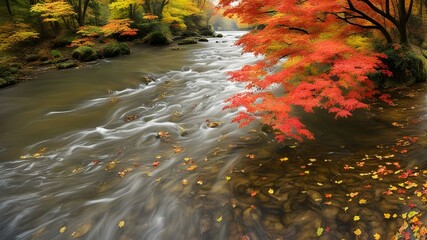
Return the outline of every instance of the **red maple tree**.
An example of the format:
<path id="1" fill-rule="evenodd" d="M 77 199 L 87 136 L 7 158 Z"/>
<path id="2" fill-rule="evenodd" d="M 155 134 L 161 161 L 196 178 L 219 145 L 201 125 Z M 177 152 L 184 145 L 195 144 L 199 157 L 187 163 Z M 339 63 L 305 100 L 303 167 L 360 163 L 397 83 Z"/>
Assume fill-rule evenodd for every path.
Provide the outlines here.
<path id="1" fill-rule="evenodd" d="M 255 119 L 260 119 L 262 123 L 270 125 L 276 130 L 276 138 L 281 142 L 286 136 L 301 140 L 305 137 L 309 139 L 315 138 L 295 114 L 296 109 L 301 108 L 308 112 L 312 112 L 317 108 L 325 109 L 334 114 L 336 118 L 351 116 L 354 110 L 369 107 L 365 100 L 374 98 L 379 94 L 374 83 L 368 78 L 368 74 L 380 71 L 388 75 L 392 74 L 385 67 L 380 58 L 387 57 L 359 44 L 366 39 L 363 34 L 372 29 L 380 30 L 387 41 L 391 40 L 391 28 L 380 29 L 382 25 L 377 21 L 398 21 L 393 17 L 395 13 L 385 5 L 390 0 L 361 1 L 341 0 L 334 1 L 326 0 L 303 0 L 289 1 L 267 0 L 248 0 L 236 2 L 231 0 L 221 0 L 219 6 L 226 8 L 225 15 L 236 15 L 245 23 L 259 26 L 242 37 L 237 43 L 242 46 L 244 51 L 262 55 L 262 59 L 255 64 L 244 66 L 241 70 L 230 73 L 232 81 L 246 83 L 246 91 L 236 95 L 227 100 L 229 104 L 226 108 L 244 107 L 246 111 L 241 111 L 234 120 L 244 126 Z M 387 95 L 379 95 L 382 100 L 389 102 Z M 271 89 L 279 87 L 284 90 L 280 93 Z M 384 12 L 379 11 L 384 8 Z"/>

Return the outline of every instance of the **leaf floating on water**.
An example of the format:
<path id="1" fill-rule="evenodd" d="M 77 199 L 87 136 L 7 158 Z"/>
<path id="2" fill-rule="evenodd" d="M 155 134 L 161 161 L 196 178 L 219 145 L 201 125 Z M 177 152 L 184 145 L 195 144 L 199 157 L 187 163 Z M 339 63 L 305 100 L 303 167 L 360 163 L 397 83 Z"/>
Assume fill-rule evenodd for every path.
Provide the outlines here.
<path id="1" fill-rule="evenodd" d="M 332 194 L 330 193 L 325 193 L 325 198 L 332 198 Z"/>
<path id="2" fill-rule="evenodd" d="M 91 228 L 91 224 L 87 223 L 85 224 L 80 227 L 75 231 L 71 234 L 71 237 L 75 238 L 79 238 L 86 234 Z"/>
<path id="3" fill-rule="evenodd" d="M 316 232 L 317 234 L 317 236 L 321 236 L 323 234 L 324 230 L 322 227 L 319 227 Z"/>
<path id="4" fill-rule="evenodd" d="M 188 180 L 186 179 L 184 179 L 180 182 L 184 185 L 188 185 Z"/>
<path id="5" fill-rule="evenodd" d="M 223 220 L 222 216 L 218 217 L 216 220 L 218 223 L 222 221 Z"/>
<path id="6" fill-rule="evenodd" d="M 116 161 L 112 161 L 108 163 L 107 163 L 104 169 L 107 171 L 108 171 L 112 170 L 116 167 L 117 163 Z"/>
<path id="7" fill-rule="evenodd" d="M 203 181 L 202 180 L 198 180 L 196 183 L 199 185 L 203 185 Z"/>
<path id="8" fill-rule="evenodd" d="M 122 177 L 122 178 L 130 172 L 134 171 L 133 170 L 133 168 L 126 168 L 125 170 L 118 172 L 118 176 Z"/>
<path id="9" fill-rule="evenodd" d="M 217 122 L 213 121 L 213 122 L 209 120 L 206 120 L 206 123 L 209 128 L 214 128 L 218 127 L 222 124 L 221 122 Z"/>
<path id="10" fill-rule="evenodd" d="M 196 165 L 192 165 L 187 168 L 188 171 L 192 171 L 196 169 L 197 169 L 198 166 Z"/>
<path id="11" fill-rule="evenodd" d="M 273 193 L 274 195 L 274 190 L 270 188 L 269 187 L 268 193 L 272 195 Z"/>
<path id="12" fill-rule="evenodd" d="M 257 156 L 254 154 L 247 154 L 246 157 L 250 159 L 253 159 Z"/>
<path id="13" fill-rule="evenodd" d="M 407 216 L 408 218 L 409 219 L 410 219 L 418 214 L 420 212 L 414 211 L 410 211 Z"/>
<path id="14" fill-rule="evenodd" d="M 353 192 L 347 195 L 350 196 L 352 198 L 353 198 L 359 194 L 359 192 Z"/>
<path id="15" fill-rule="evenodd" d="M 255 191 L 251 191 L 250 195 L 253 197 L 257 195 L 257 192 Z"/>
<path id="16" fill-rule="evenodd" d="M 157 133 L 156 137 L 159 138 L 165 138 L 170 137 L 170 136 L 169 132 L 161 131 Z"/>
<path id="17" fill-rule="evenodd" d="M 123 228 L 125 226 L 125 222 L 126 221 L 122 220 L 118 223 L 118 227 L 121 228 Z"/>
<path id="18" fill-rule="evenodd" d="M 389 219 L 391 216 L 392 215 L 388 213 L 384 213 L 384 217 L 385 219 Z"/>
<path id="19" fill-rule="evenodd" d="M 60 228 L 59 231 L 60 233 L 64 233 L 67 229 L 67 228 L 68 227 L 64 226 Z"/>
<path id="20" fill-rule="evenodd" d="M 359 204 L 366 204 L 367 200 L 362 198 L 362 199 L 359 200 Z"/>
<path id="21" fill-rule="evenodd" d="M 355 221 L 359 221 L 360 220 L 360 216 L 356 215 L 353 217 L 354 222 Z"/>
<path id="22" fill-rule="evenodd" d="M 356 236 L 360 236 L 362 232 L 361 231 L 359 228 L 355 230 L 354 233 Z"/>
<path id="23" fill-rule="evenodd" d="M 228 181 L 230 181 L 231 177 L 230 176 L 226 176 L 225 179 Z"/>
<path id="24" fill-rule="evenodd" d="M 111 100 L 112 103 L 114 103 L 118 102 L 118 98 L 117 97 L 113 97 Z"/>
<path id="25" fill-rule="evenodd" d="M 283 162 L 285 162 L 289 160 L 289 158 L 287 157 L 282 158 L 278 159 Z"/>
<path id="26" fill-rule="evenodd" d="M 380 240 L 381 239 L 381 235 L 377 233 L 376 233 L 373 235 L 375 240 Z"/>
<path id="27" fill-rule="evenodd" d="M 176 146 L 174 146 L 174 149 L 175 153 L 180 153 L 182 150 L 180 147 Z"/>
<path id="28" fill-rule="evenodd" d="M 161 163 L 158 161 L 154 161 L 152 164 L 152 166 L 156 167 Z"/>

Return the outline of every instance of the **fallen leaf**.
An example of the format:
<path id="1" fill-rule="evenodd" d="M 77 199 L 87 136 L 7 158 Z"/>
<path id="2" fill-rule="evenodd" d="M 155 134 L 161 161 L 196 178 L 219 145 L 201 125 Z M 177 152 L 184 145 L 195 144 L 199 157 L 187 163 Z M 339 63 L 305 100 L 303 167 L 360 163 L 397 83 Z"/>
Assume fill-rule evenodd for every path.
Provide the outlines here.
<path id="1" fill-rule="evenodd" d="M 225 179 L 228 181 L 230 181 L 231 177 L 230 176 L 226 176 Z"/>
<path id="2" fill-rule="evenodd" d="M 359 228 L 355 230 L 354 233 L 356 236 L 360 236 L 362 232 L 361 231 Z"/>
<path id="3" fill-rule="evenodd" d="M 289 158 L 287 157 L 283 157 L 285 158 L 280 158 L 280 161 L 284 162 L 289 160 Z"/>
<path id="4" fill-rule="evenodd" d="M 358 192 L 353 192 L 348 195 L 352 198 L 358 195 L 360 193 Z"/>
<path id="5" fill-rule="evenodd" d="M 152 166 L 156 167 L 161 163 L 158 161 L 154 161 L 152 164 Z"/>
<path id="6" fill-rule="evenodd" d="M 324 229 L 321 227 L 320 226 L 317 230 L 317 236 L 321 236 L 323 233 Z"/>
<path id="7" fill-rule="evenodd" d="M 380 240 L 381 236 L 380 234 L 376 233 L 373 235 L 375 240 Z"/>
<path id="8" fill-rule="evenodd" d="M 218 223 L 222 221 L 223 220 L 222 216 L 218 217 L 216 220 Z"/>
<path id="9" fill-rule="evenodd" d="M 125 226 L 125 222 L 126 221 L 122 220 L 118 223 L 118 227 L 121 228 L 123 228 Z"/>
<path id="10" fill-rule="evenodd" d="M 272 195 L 273 193 L 274 195 L 274 190 L 270 188 L 269 187 L 268 193 Z"/>
<path id="11" fill-rule="evenodd" d="M 327 198 L 331 198 L 332 196 L 332 194 L 330 193 L 325 193 L 325 197 Z"/>
<path id="12" fill-rule="evenodd" d="M 353 219 L 355 221 L 359 221 L 360 220 L 360 216 L 356 215 L 355 215 Z"/>
<path id="13" fill-rule="evenodd" d="M 192 165 L 188 167 L 187 170 L 191 171 L 195 170 L 198 166 L 196 165 Z"/>
<path id="14" fill-rule="evenodd" d="M 366 204 L 367 200 L 362 198 L 362 199 L 359 200 L 359 204 Z"/>
<path id="15" fill-rule="evenodd" d="M 59 231 L 60 233 L 64 233 L 67 229 L 67 228 L 68 227 L 64 226 L 60 228 Z"/>
<path id="16" fill-rule="evenodd" d="M 182 181 L 183 186 L 184 185 L 188 185 L 188 180 L 184 179 Z"/>
<path id="17" fill-rule="evenodd" d="M 107 163 L 104 169 L 107 171 L 112 170 L 116 167 L 117 163 L 116 161 L 112 161 L 108 163 Z"/>
<path id="18" fill-rule="evenodd" d="M 253 197 L 257 195 L 258 194 L 254 191 L 253 191 L 249 194 Z"/>
<path id="19" fill-rule="evenodd" d="M 391 216 L 392 215 L 388 213 L 384 213 L 384 217 L 385 219 L 389 219 Z"/>
<path id="20" fill-rule="evenodd" d="M 199 185 L 203 185 L 203 181 L 202 180 L 198 180 L 197 183 Z"/>

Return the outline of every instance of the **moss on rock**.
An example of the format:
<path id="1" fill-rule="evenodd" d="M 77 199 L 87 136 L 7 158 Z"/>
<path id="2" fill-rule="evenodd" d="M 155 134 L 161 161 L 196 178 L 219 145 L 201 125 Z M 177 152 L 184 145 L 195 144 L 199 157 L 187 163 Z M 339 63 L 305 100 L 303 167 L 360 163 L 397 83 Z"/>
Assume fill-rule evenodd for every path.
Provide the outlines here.
<path id="1" fill-rule="evenodd" d="M 73 58 L 83 62 L 93 61 L 99 58 L 96 51 L 92 48 L 88 46 L 80 46 L 72 52 L 72 56 Z"/>
<path id="2" fill-rule="evenodd" d="M 121 55 L 129 55 L 131 52 L 130 47 L 125 43 L 112 43 L 114 44 L 110 44 L 104 47 L 100 55 L 103 57 L 113 57 Z"/>

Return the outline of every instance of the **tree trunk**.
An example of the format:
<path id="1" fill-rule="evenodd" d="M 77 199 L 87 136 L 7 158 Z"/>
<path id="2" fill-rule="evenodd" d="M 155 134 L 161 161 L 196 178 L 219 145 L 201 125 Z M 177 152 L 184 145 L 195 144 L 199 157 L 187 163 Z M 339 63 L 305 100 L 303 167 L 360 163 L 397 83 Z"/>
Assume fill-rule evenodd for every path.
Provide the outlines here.
<path id="1" fill-rule="evenodd" d="M 407 27 L 408 15 L 412 14 L 410 13 L 411 9 L 408 10 L 408 12 L 406 11 L 405 0 L 399 0 L 398 13 L 399 11 L 399 20 L 398 18 L 399 24 L 398 29 L 400 36 L 400 43 L 403 45 L 407 45 L 409 44 Z"/>
<path id="2" fill-rule="evenodd" d="M 13 16 L 13 14 L 10 4 L 10 0 L 5 0 L 6 2 L 6 4 L 7 10 L 10 16 Z"/>

